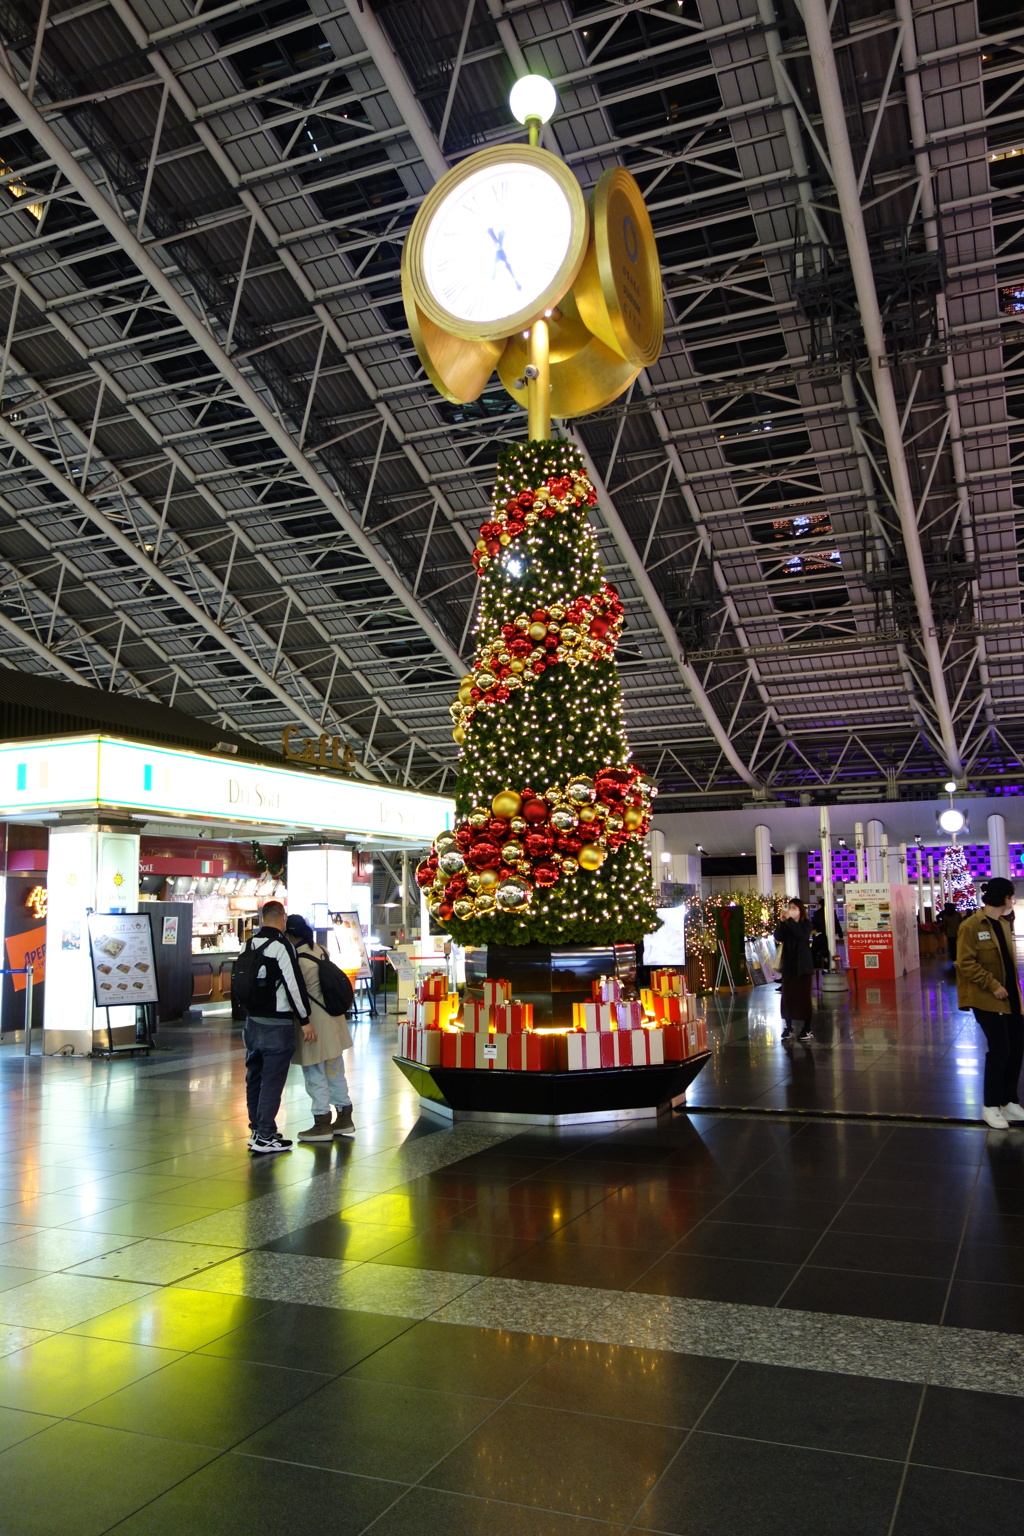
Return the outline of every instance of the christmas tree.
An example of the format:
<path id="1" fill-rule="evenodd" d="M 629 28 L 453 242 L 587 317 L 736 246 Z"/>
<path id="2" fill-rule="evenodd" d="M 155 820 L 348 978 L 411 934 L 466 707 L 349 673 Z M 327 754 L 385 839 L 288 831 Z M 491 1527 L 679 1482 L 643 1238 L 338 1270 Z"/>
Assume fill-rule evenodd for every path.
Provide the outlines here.
<path id="1" fill-rule="evenodd" d="M 563 441 L 533 441 L 507 450 L 499 461 L 491 518 L 481 528 L 473 559 L 481 584 L 474 661 L 451 708 L 454 739 L 463 747 L 456 785 L 456 827 L 439 835 L 416 875 L 433 915 L 460 945 L 595 943 L 637 940 L 658 926 L 652 881 L 644 845 L 655 787 L 633 763 L 624 728 L 621 686 L 614 658 L 623 618 L 622 603 L 604 577 L 586 510 L 597 498 L 577 451 Z"/>
<path id="2" fill-rule="evenodd" d="M 941 875 L 944 890 L 948 892 L 948 898 L 960 912 L 968 912 L 974 910 L 977 905 L 975 890 L 964 851 L 959 845 L 953 844 L 943 855 L 941 866 Z"/>

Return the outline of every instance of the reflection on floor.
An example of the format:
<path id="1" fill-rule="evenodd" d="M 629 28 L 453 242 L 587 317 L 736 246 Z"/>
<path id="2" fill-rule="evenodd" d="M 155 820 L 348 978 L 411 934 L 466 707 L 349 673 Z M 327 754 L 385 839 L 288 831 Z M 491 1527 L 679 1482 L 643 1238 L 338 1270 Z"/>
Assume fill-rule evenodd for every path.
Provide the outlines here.
<path id="1" fill-rule="evenodd" d="M 713 1061 L 697 1080 L 689 1096 L 691 1104 L 776 1110 L 835 1112 L 976 1120 L 981 1119 L 981 1066 L 986 1046 L 972 1014 L 959 1012 L 951 967 L 930 959 L 921 970 L 897 982 L 866 982 L 862 973 L 850 972 L 848 993 L 816 993 L 812 1046 L 781 1045 L 780 993 L 775 986 L 762 986 L 710 999 L 708 1010 L 717 1044 Z"/>
<path id="2" fill-rule="evenodd" d="M 443 1127 L 419 1117 L 417 1101 L 390 1061 L 394 1028 L 359 1024 L 351 1060 L 358 1140 L 253 1163 L 245 1150 L 240 1041 L 228 1025 L 163 1032 L 171 1052 L 144 1061 L 29 1060 L 0 1048 L 0 1486 L 3 1536 L 308 1536 L 615 1536 L 652 1531 L 704 1536 L 900 1536 L 1007 1533 L 1020 1525 L 1024 1420 L 1024 1132 L 985 1133 L 983 1127 L 714 1113 L 562 1131 Z M 901 994 L 881 1024 L 839 1016 L 835 1043 L 811 1047 L 815 1079 L 835 1098 L 862 1085 L 890 1107 L 928 1071 L 952 1073 L 974 1034 L 936 980 L 924 1025 Z M 792 1069 L 772 1034 L 770 990 L 721 1013 L 712 1093 L 746 1075 L 769 1098 Z M 292 1132 L 308 1120 L 308 1104 L 295 1071 L 285 1109 Z M 949 1099 L 963 1105 L 972 1082 L 956 1077 Z"/>

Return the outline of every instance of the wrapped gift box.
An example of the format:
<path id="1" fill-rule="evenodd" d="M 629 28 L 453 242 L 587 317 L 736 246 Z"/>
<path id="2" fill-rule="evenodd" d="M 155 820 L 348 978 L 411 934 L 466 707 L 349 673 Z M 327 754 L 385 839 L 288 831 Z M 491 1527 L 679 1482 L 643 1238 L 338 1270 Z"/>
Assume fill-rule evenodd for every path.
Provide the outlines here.
<path id="1" fill-rule="evenodd" d="M 687 1025 L 689 1036 L 691 1055 L 706 1052 L 708 1048 L 706 1019 L 700 1018 L 694 1018 Z"/>
<path id="2" fill-rule="evenodd" d="M 600 1002 L 620 1002 L 622 994 L 621 985 L 617 979 L 603 976 L 592 982 L 592 1000 Z"/>
<path id="3" fill-rule="evenodd" d="M 464 1004 L 463 1013 L 463 1020 L 466 1031 L 471 1032 L 486 1031 L 489 1027 L 492 1009 L 489 1005 L 480 1000 L 474 999 L 467 999 Z"/>
<path id="4" fill-rule="evenodd" d="M 567 1070 L 567 1035 L 558 1033 L 549 1034 L 527 1033 L 513 1033 L 507 1037 L 507 1065 L 510 1070 L 551 1072 Z"/>
<path id="5" fill-rule="evenodd" d="M 651 973 L 651 987 L 654 992 L 664 995 L 682 995 L 685 989 L 685 978 L 681 973 L 664 969 L 653 969 Z"/>
<path id="6" fill-rule="evenodd" d="M 662 1024 L 681 1024 L 686 1022 L 687 1012 L 684 998 L 679 996 L 655 994 L 653 1001 L 653 1010 L 655 1019 Z"/>
<path id="7" fill-rule="evenodd" d="M 642 1028 L 644 1020 L 644 1011 L 640 1000 L 619 1001 L 618 1006 L 619 1029 L 633 1030 Z"/>
<path id="8" fill-rule="evenodd" d="M 489 979 L 484 980 L 482 987 L 484 1003 L 492 1007 L 502 1003 L 511 1002 L 511 982 L 504 979 Z"/>
<path id="9" fill-rule="evenodd" d="M 574 1032 L 566 1035 L 567 1071 L 591 1070 L 619 1065 L 616 1050 L 616 1032 Z"/>
<path id="10" fill-rule="evenodd" d="M 642 1011 L 638 1006 L 633 1012 L 632 1005 L 618 1002 L 591 1002 L 573 1003 L 573 1028 L 588 1032 L 602 1032 L 639 1027 L 642 1017 Z"/>
<path id="11" fill-rule="evenodd" d="M 458 998 L 456 994 L 449 995 L 445 994 L 445 998 L 417 1003 L 418 1014 L 416 1022 L 427 1028 L 443 1028 L 456 1018 L 458 1010 Z"/>
<path id="12" fill-rule="evenodd" d="M 441 1065 L 441 1044 L 445 1036 L 440 1030 L 421 1028 L 415 1025 L 399 1025 L 399 1040 L 398 1047 L 399 1055 L 423 1065 L 432 1066 Z"/>
<path id="13" fill-rule="evenodd" d="M 519 1033 L 533 1028 L 533 1005 L 519 1002 L 512 1002 L 498 1005 L 491 1009 L 489 1027 L 497 1033 L 506 1034 Z"/>
<path id="14" fill-rule="evenodd" d="M 476 1069 L 508 1070 L 508 1036 L 481 1032 L 472 1036 L 475 1048 L 475 1065 Z"/>
<path id="15" fill-rule="evenodd" d="M 666 1062 L 677 1062 L 687 1060 L 690 1054 L 689 1037 L 689 1027 L 684 1024 L 667 1024 L 657 1030 L 648 1032 L 659 1034 L 662 1039 L 663 1057 Z"/>
<path id="16" fill-rule="evenodd" d="M 661 1064 L 665 1061 L 663 1033 L 660 1029 L 638 1029 L 634 1030 L 619 1031 L 613 1036 L 617 1057 L 617 1064 L 621 1066 L 639 1066 Z"/>
<path id="17" fill-rule="evenodd" d="M 436 971 L 428 974 L 420 980 L 417 991 L 417 999 L 422 1002 L 440 1000 L 446 998 L 449 992 L 448 978 L 446 972 Z"/>
<path id="18" fill-rule="evenodd" d="M 474 1068 L 476 1063 L 476 1035 L 459 1030 L 442 1032 L 440 1038 L 441 1043 L 440 1066 L 452 1068 Z"/>

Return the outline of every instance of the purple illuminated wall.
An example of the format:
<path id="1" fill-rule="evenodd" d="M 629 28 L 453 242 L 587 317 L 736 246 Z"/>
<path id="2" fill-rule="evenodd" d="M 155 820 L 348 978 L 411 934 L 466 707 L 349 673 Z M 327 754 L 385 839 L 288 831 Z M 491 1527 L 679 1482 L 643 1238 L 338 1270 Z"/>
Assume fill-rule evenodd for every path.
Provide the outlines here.
<path id="1" fill-rule="evenodd" d="M 919 852 L 926 855 L 922 878 L 928 881 L 929 857 L 933 855 L 937 872 L 948 845 L 927 845 L 920 850 L 914 845 L 907 846 L 907 879 L 909 883 L 917 883 Z M 833 849 L 832 858 L 832 878 L 834 882 L 852 883 L 857 880 L 857 863 L 855 849 Z M 974 879 L 987 878 L 991 873 L 989 844 L 977 845 L 963 845 L 970 873 Z M 1010 843 L 1009 848 L 1010 874 L 1013 879 L 1024 878 L 1024 843 Z M 811 883 L 820 883 L 822 876 L 822 858 L 820 849 L 808 852 L 808 876 Z"/>

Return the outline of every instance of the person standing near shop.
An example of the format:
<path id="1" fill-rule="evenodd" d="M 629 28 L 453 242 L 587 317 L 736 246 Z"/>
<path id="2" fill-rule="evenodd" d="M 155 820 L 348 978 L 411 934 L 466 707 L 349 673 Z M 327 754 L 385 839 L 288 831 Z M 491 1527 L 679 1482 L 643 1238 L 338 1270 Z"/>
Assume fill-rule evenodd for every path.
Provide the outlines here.
<path id="1" fill-rule="evenodd" d="M 995 876 L 982 887 L 984 907 L 964 918 L 958 930 L 956 963 L 959 1008 L 971 1008 L 988 1044 L 984 1068 L 983 1121 L 993 1129 L 1007 1129 L 1011 1123 L 1024 1122 L 1024 1112 L 1019 1101 L 1019 1080 L 1024 1054 L 1024 1013 L 1020 980 L 1015 959 L 1012 920 L 1016 889 L 1010 880 Z"/>
<path id="2" fill-rule="evenodd" d="M 792 898 L 788 904 L 787 915 L 775 929 L 774 939 L 782 947 L 781 968 L 782 993 L 781 1012 L 784 1026 L 781 1037 L 784 1041 L 792 1037 L 794 1021 L 800 1021 L 803 1026 L 798 1036 L 800 1042 L 810 1042 L 814 1039 L 811 1026 L 813 1008 L 812 989 L 813 962 L 811 944 L 812 928 L 804 903 L 798 898 Z"/>
<path id="3" fill-rule="evenodd" d="M 295 1049 L 295 1022 L 314 1036 L 309 1022 L 310 1006 L 294 953 L 285 935 L 286 915 L 282 903 L 272 900 L 262 907 L 260 928 L 242 949 L 234 967 L 233 994 L 246 1010 L 243 1040 L 246 1050 L 246 1092 L 250 1130 L 249 1148 L 255 1154 L 290 1152 L 293 1143 L 278 1133 L 276 1119 L 287 1074 Z"/>
<path id="4" fill-rule="evenodd" d="M 325 1002 L 320 963 L 330 960 L 327 951 L 317 944 L 312 930 L 302 915 L 292 914 L 287 919 L 286 931 L 294 949 L 311 1008 L 308 1026 L 296 1026 L 296 1058 L 301 1065 L 306 1089 L 312 1102 L 313 1125 L 297 1135 L 302 1143 L 330 1142 L 335 1137 L 354 1136 L 353 1108 L 344 1070 L 343 1052 L 353 1044 L 345 1015 L 355 999 L 349 976 L 336 968 L 335 983 L 347 987 L 348 1002 L 343 1012 L 333 1014 Z M 332 1104 L 338 1112 L 332 1126 Z"/>

